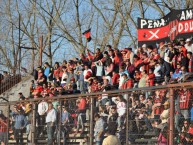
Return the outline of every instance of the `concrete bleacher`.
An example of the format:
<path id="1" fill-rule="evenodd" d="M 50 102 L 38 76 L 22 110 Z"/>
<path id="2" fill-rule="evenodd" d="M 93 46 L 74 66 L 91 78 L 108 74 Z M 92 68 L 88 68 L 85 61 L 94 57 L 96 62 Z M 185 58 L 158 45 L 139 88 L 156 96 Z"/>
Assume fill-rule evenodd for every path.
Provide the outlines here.
<path id="1" fill-rule="evenodd" d="M 71 133 L 67 136 L 67 145 L 90 145 L 89 142 L 89 124 L 87 123 L 85 123 L 85 129 L 83 133 L 81 134 L 79 133 L 75 135 L 74 135 L 73 131 L 74 133 L 75 128 L 73 128 Z M 144 135 L 139 137 L 140 138 L 135 139 L 135 143 L 132 143 L 132 145 L 156 145 L 157 143 L 157 137 L 155 137 L 155 132 L 146 132 Z M 44 136 L 37 138 L 36 139 L 36 145 L 46 145 L 47 143 L 47 135 L 45 134 Z M 16 145 L 16 141 L 10 138 L 9 141 L 9 145 Z M 24 145 L 27 145 L 27 136 L 28 135 L 24 134 Z M 61 145 L 62 145 L 63 141 L 62 136 L 61 139 Z M 92 145 L 95 145 L 94 141 Z M 86 141 L 87 139 L 87 143 Z"/>

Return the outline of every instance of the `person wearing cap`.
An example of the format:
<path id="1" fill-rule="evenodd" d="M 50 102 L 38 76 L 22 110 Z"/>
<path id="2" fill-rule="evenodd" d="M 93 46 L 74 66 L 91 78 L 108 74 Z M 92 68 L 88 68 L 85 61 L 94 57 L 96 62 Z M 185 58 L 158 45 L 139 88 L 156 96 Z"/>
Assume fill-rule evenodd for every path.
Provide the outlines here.
<path id="1" fill-rule="evenodd" d="M 186 40 L 186 44 L 184 45 L 187 50 L 187 52 L 192 52 L 193 54 L 193 44 L 191 43 L 191 39 L 189 38 L 187 39 Z"/>
<path id="2" fill-rule="evenodd" d="M 126 70 L 125 66 L 120 66 L 119 69 L 119 77 L 120 75 L 119 82 L 119 90 L 121 88 L 124 82 L 124 79 L 122 75 L 125 74 L 128 76 L 129 79 L 129 73 L 127 69 Z"/>
<path id="3" fill-rule="evenodd" d="M 147 52 L 147 45 L 145 44 L 143 44 L 142 47 L 143 52 Z"/>
<path id="4" fill-rule="evenodd" d="M 160 117 L 162 125 L 163 124 L 168 122 L 169 116 L 169 101 L 167 101 L 162 105 L 164 106 L 164 110 L 161 114 Z"/>
<path id="5" fill-rule="evenodd" d="M 184 47 L 185 43 L 185 39 L 184 38 L 180 38 L 179 41 L 180 45 L 183 45 Z"/>

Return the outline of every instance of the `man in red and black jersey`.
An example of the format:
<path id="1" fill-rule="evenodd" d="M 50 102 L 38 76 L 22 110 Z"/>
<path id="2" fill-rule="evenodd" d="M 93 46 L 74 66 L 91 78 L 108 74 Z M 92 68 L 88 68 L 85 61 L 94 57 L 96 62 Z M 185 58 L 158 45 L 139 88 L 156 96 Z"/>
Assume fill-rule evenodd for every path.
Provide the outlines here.
<path id="1" fill-rule="evenodd" d="M 183 88 L 182 91 L 179 92 L 180 100 L 180 111 L 181 113 L 184 117 L 184 119 L 189 119 L 189 110 L 190 106 L 191 94 L 189 90 L 185 88 Z"/>

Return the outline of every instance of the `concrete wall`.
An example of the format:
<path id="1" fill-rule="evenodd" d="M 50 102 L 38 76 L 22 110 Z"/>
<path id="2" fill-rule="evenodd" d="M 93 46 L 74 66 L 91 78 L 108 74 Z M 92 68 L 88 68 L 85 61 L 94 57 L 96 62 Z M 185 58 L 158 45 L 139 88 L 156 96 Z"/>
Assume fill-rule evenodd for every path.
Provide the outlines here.
<path id="1" fill-rule="evenodd" d="M 22 92 L 24 96 L 28 96 L 30 92 L 30 83 L 32 79 L 33 81 L 33 76 L 27 76 L 21 79 L 23 80 L 21 82 L 17 84 L 13 87 L 2 94 L 1 93 L 0 97 L 2 97 L 10 101 L 17 101 L 18 99 L 18 93 L 21 92 Z M 0 105 L 0 110 L 3 110 L 4 113 L 7 117 L 6 113 L 7 115 L 7 106 L 2 106 Z M 0 100 L 0 104 L 2 101 L 0 98 Z"/>

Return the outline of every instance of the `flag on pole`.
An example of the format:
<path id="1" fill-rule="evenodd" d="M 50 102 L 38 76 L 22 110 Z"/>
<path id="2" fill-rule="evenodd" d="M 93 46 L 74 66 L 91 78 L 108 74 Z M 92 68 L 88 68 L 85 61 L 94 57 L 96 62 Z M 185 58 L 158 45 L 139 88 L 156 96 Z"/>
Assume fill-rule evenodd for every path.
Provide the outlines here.
<path id="1" fill-rule="evenodd" d="M 89 43 L 91 40 L 91 29 L 87 29 L 89 30 L 86 30 L 83 34 L 86 38 Z"/>

